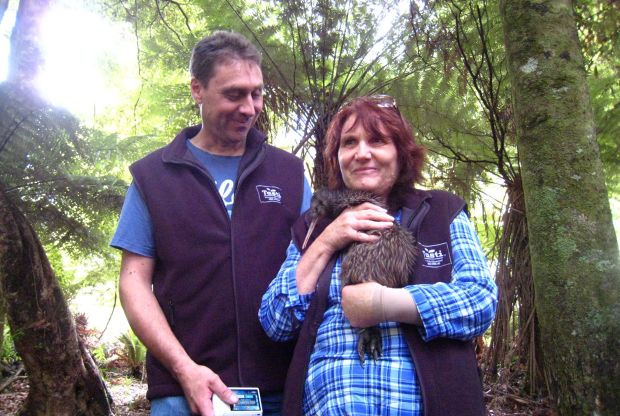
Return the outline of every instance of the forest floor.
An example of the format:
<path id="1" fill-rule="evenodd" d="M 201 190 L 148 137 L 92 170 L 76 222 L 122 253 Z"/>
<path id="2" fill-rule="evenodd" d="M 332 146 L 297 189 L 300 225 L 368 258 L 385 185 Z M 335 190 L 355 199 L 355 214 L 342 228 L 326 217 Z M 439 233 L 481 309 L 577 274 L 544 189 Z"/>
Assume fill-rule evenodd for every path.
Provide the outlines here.
<path id="1" fill-rule="evenodd" d="M 489 416 L 555 416 L 555 414 L 549 407 L 544 399 L 536 400 L 519 394 L 515 386 L 495 384 L 491 386 L 485 386 L 485 397 Z M 108 388 L 113 398 L 115 408 L 113 413 L 117 416 L 145 416 L 149 414 L 149 404 L 145 397 L 146 385 L 139 380 L 117 373 L 108 372 L 105 377 Z M 28 384 L 27 377 L 21 374 L 0 392 L 0 415 L 14 416 L 25 399 L 28 391 Z M 4 380 L 0 379 L 1 386 Z"/>
<path id="2" fill-rule="evenodd" d="M 107 387 L 112 397 L 114 404 L 114 415 L 119 416 L 145 416 L 149 414 L 150 407 L 146 395 L 146 384 L 137 379 L 117 373 L 107 373 L 105 377 Z M 14 379 L 5 389 L 0 392 L 0 415 L 5 416 L 12 416 L 16 415 L 20 407 L 26 398 L 28 391 L 28 380 L 26 376 L 22 374 Z M 0 386 L 4 383 L 0 378 Z"/>

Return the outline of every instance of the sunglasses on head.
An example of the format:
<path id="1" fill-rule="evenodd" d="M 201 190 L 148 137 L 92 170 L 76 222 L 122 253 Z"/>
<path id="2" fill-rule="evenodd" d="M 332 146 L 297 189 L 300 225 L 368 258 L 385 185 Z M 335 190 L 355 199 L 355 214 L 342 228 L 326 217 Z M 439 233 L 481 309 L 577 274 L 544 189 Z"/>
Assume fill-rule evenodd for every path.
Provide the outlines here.
<path id="1" fill-rule="evenodd" d="M 397 105 L 396 100 L 392 97 L 388 95 L 384 94 L 374 94 L 376 95 L 365 96 L 364 98 L 379 107 L 383 108 L 394 109 L 400 116 L 400 112 Z M 346 103 L 341 107 L 339 111 L 351 105 L 356 99 L 353 100 Z"/>
<path id="2" fill-rule="evenodd" d="M 397 110 L 399 109 L 394 98 L 388 95 L 384 94 L 379 94 L 373 95 L 367 97 L 369 100 L 378 106 L 384 108 L 393 108 Z"/>

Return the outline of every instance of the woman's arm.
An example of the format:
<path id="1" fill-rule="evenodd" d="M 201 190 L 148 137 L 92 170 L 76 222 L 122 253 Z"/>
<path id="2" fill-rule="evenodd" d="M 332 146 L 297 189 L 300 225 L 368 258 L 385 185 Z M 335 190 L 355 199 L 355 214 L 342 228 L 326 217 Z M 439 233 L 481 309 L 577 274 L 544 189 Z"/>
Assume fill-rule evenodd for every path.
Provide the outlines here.
<path id="1" fill-rule="evenodd" d="M 390 321 L 420 325 L 421 321 L 417 306 L 412 296 L 406 288 L 389 288 L 374 282 L 368 282 L 345 286 L 342 290 L 342 308 L 351 325 L 360 328 L 374 326 L 381 322 Z"/>
<path id="2" fill-rule="evenodd" d="M 388 228 L 392 226 L 394 218 L 388 214 L 384 208 L 368 203 L 345 210 L 322 232 L 302 256 L 294 243 L 290 243 L 287 253 L 287 257 L 275 279 L 271 283 L 262 299 L 261 306 L 259 310 L 259 319 L 264 330 L 271 339 L 278 341 L 290 340 L 296 337 L 303 321 L 319 277 L 333 255 L 353 241 L 370 242 L 374 241 L 379 237 L 367 234 L 363 231 Z"/>
<path id="3" fill-rule="evenodd" d="M 292 241 L 287 250 L 287 256 L 278 273 L 263 296 L 258 316 L 262 326 L 268 336 L 275 341 L 288 341 L 296 337 L 303 321 L 313 294 L 300 295 L 297 289 L 296 277 L 296 270 L 302 255 Z"/>
<path id="4" fill-rule="evenodd" d="M 407 286 L 417 306 L 422 322 L 420 329 L 423 337 L 427 341 L 440 337 L 444 337 L 467 340 L 483 334 L 490 325 L 495 315 L 498 293 L 497 287 L 490 274 L 485 256 L 473 226 L 465 213 L 461 212 L 452 223 L 450 228 L 453 262 L 452 278 L 450 283 L 427 284 Z"/>
<path id="5" fill-rule="evenodd" d="M 485 257 L 476 234 L 466 214 L 462 211 L 450 225 L 450 233 L 452 246 L 453 266 L 451 283 L 445 283 L 410 285 L 400 289 L 387 288 L 374 282 L 345 286 L 342 292 L 342 307 L 351 324 L 356 327 L 368 327 L 384 321 L 394 321 L 419 325 L 425 341 L 440 337 L 447 337 L 459 339 L 470 339 L 482 334 L 488 327 L 494 318 L 497 301 L 497 288 L 490 275 Z"/>
<path id="6" fill-rule="evenodd" d="M 297 268 L 296 280 L 299 293 L 306 294 L 314 292 L 319 276 L 333 255 L 354 241 L 361 242 L 373 242 L 377 240 L 377 236 L 367 234 L 365 231 L 386 229 L 392 227 L 394 219 L 384 208 L 369 203 L 365 203 L 345 210 L 331 223 L 325 229 L 305 252 Z"/>

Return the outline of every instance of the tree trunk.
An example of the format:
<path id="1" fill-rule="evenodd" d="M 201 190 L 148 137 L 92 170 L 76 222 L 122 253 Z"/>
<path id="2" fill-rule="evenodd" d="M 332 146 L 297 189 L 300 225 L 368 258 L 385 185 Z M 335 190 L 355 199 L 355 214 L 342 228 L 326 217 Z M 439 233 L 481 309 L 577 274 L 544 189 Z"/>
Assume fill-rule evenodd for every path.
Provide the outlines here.
<path id="1" fill-rule="evenodd" d="M 9 59 L 9 70 L 7 80 L 19 84 L 25 83 L 29 87 L 36 79 L 44 62 L 43 61 L 39 43 L 39 39 L 40 23 L 49 7 L 51 0 L 20 0 L 17 12 L 15 24 L 11 36 L 11 47 Z"/>
<path id="2" fill-rule="evenodd" d="M 30 387 L 28 397 L 19 414 L 32 416 L 41 415 L 111 415 L 111 399 L 89 353 L 78 338 L 72 317 L 56 279 L 41 245 L 34 231 L 25 218 L 9 200 L 4 191 L 0 187 L 0 280 L 6 301 L 8 319 L 16 349 L 23 361 L 28 374 Z"/>
<path id="3" fill-rule="evenodd" d="M 329 122 L 329 117 L 324 117 L 315 125 L 314 132 L 315 143 L 314 147 L 315 153 L 314 162 L 313 189 L 319 189 L 327 186 L 327 168 L 323 153 L 326 147 L 326 136 L 327 126 Z"/>
<path id="4" fill-rule="evenodd" d="M 567 0 L 530 1 L 526 0 L 502 0 L 501 7 L 509 72 L 511 80 L 528 224 L 531 257 L 536 296 L 536 308 L 540 322 L 544 365 L 551 392 L 560 415 L 620 415 L 620 335 L 620 261 L 596 138 L 584 67 L 571 2 Z"/>

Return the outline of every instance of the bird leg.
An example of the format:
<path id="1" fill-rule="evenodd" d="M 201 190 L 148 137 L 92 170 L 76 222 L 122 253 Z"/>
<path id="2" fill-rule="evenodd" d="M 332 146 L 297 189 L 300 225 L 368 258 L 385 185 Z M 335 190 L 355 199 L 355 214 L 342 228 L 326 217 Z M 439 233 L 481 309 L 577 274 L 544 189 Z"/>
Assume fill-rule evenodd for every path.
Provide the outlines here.
<path id="1" fill-rule="evenodd" d="M 382 342 L 380 330 L 378 326 L 373 326 L 371 327 L 363 328 L 359 330 L 359 338 L 357 348 L 358 355 L 359 355 L 361 364 L 364 365 L 366 352 L 376 362 L 382 353 Z"/>

